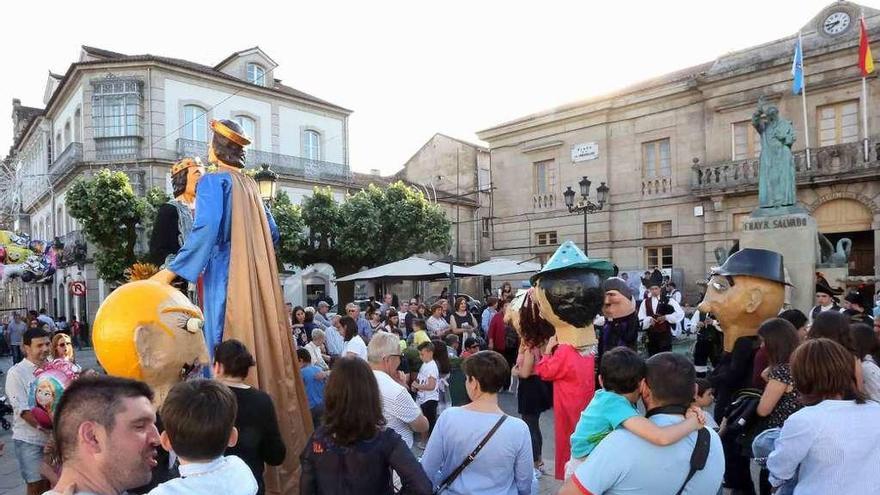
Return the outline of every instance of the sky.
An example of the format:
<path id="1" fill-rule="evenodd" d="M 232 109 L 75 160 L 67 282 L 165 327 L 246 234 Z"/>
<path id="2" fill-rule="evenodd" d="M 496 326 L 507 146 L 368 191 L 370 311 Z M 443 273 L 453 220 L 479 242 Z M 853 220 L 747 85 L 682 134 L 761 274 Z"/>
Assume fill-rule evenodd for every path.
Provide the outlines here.
<path id="1" fill-rule="evenodd" d="M 397 171 L 436 132 L 475 142 L 477 131 L 526 115 L 601 94 L 662 74 L 712 60 L 723 54 L 793 35 L 831 2 L 827 0 L 653 1 L 519 1 L 515 0 L 373 1 L 268 2 L 190 1 L 114 2 L 84 0 L 77 2 L 6 2 L 0 25 L 0 43 L 6 46 L 0 88 L 0 115 L 0 149 L 4 155 L 12 141 L 11 98 L 20 98 L 25 106 L 41 106 L 48 70 L 63 74 L 78 57 L 81 44 L 123 53 L 165 55 L 213 66 L 232 52 L 258 45 L 279 64 L 274 76 L 291 86 L 354 111 L 349 122 L 350 167 L 363 173 L 376 168 L 386 175 Z M 880 8 L 880 0 L 863 4 Z"/>

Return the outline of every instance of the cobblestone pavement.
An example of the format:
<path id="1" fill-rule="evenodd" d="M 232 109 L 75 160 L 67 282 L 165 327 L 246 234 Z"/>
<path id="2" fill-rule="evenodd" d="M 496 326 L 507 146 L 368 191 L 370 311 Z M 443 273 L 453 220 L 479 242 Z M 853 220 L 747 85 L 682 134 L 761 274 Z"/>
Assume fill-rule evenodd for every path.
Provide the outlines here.
<path id="1" fill-rule="evenodd" d="M 25 495 L 25 488 L 12 447 L 11 431 L 0 431 L 0 439 L 6 446 L 4 453 L 0 457 L 0 495 Z M 552 477 L 552 467 L 554 463 L 553 422 L 552 411 L 548 411 L 541 416 L 541 427 L 544 434 L 543 456 L 546 466 L 550 467 L 549 474 L 540 477 L 540 494 L 555 494 L 561 484 Z M 77 353 L 77 362 L 86 369 L 98 367 L 93 350 L 84 350 Z M 516 416 L 516 398 L 514 394 L 505 393 L 499 398 L 503 409 L 510 414 Z M 0 393 L 4 393 L 5 383 L 5 371 L 12 365 L 10 357 L 0 357 L 0 370 L 4 370 L 4 374 L 0 376 Z"/>

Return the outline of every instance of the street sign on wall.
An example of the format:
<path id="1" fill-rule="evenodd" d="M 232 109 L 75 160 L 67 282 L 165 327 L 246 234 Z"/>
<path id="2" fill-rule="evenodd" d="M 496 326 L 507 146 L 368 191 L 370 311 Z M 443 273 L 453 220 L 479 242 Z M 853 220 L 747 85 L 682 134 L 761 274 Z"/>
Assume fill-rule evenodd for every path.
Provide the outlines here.
<path id="1" fill-rule="evenodd" d="M 572 145 L 571 150 L 571 157 L 573 163 L 597 159 L 599 155 L 599 146 L 598 142 L 589 142 L 587 143 L 583 143 Z"/>
<path id="2" fill-rule="evenodd" d="M 80 281 L 76 281 L 69 284 L 69 289 L 72 295 L 77 296 L 84 296 L 86 292 L 85 282 Z"/>

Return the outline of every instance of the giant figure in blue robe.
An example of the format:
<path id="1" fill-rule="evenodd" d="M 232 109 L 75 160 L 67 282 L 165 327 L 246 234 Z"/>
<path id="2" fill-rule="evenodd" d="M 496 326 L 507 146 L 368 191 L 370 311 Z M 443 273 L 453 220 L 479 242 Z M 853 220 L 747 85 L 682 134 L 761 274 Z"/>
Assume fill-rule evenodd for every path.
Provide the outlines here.
<path id="1" fill-rule="evenodd" d="M 253 353 L 256 363 L 247 380 L 250 385 L 268 393 L 273 399 L 280 429 L 288 454 L 283 465 L 265 472 L 266 493 L 299 494 L 299 461 L 297 453 L 301 452 L 310 433 L 312 424 L 304 387 L 294 355 L 295 350 L 281 292 L 274 247 L 278 240 L 277 226 L 262 201 L 255 180 L 241 172 L 245 162 L 245 147 L 251 143 L 238 124 L 229 120 L 211 121 L 213 133 L 208 160 L 217 166 L 217 171 L 203 176 L 197 185 L 193 228 L 174 260 L 152 278 L 168 284 L 178 275 L 192 282 L 203 276 L 204 292 L 205 335 L 212 357 L 214 346 L 223 341 L 233 339 L 241 341 Z"/>

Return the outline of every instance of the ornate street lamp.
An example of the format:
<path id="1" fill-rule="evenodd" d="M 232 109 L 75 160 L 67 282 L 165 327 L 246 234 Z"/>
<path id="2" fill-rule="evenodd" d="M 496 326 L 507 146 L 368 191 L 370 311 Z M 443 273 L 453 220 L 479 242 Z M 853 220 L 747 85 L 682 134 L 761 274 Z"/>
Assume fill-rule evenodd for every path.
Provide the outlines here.
<path id="1" fill-rule="evenodd" d="M 595 203 L 589 199 L 590 187 L 592 183 L 585 175 L 578 183 L 582 199 L 575 206 L 574 198 L 576 194 L 570 185 L 563 194 L 565 205 L 570 213 L 582 213 L 584 217 L 584 253 L 588 254 L 588 230 L 587 215 L 595 213 L 602 210 L 607 202 L 610 188 L 603 181 L 596 191 L 596 201 Z"/>
<path id="2" fill-rule="evenodd" d="M 276 186 L 278 175 L 269 169 L 269 164 L 263 164 L 260 171 L 255 174 L 254 178 L 258 185 L 261 197 L 264 201 L 268 202 L 274 199 L 276 194 Z"/>

